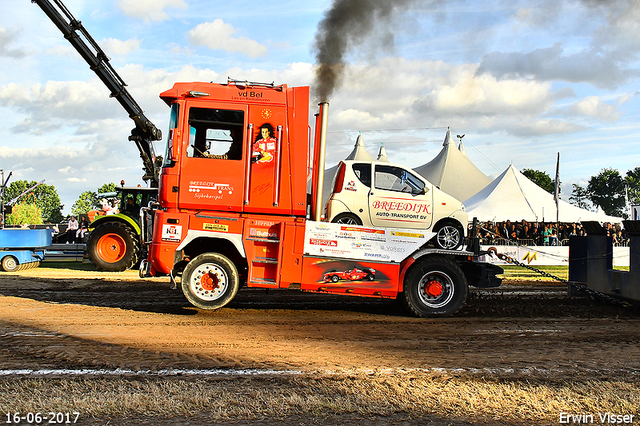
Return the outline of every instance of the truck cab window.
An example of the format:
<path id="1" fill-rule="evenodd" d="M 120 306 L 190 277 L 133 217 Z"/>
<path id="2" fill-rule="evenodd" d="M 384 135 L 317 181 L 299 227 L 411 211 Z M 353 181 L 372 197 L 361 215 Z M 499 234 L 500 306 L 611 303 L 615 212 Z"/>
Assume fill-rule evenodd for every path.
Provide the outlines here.
<path id="1" fill-rule="evenodd" d="M 198 108 L 192 107 L 189 111 L 189 145 L 187 152 L 187 157 L 194 157 L 216 159 L 242 160 L 242 142 L 244 138 L 244 111 Z"/>

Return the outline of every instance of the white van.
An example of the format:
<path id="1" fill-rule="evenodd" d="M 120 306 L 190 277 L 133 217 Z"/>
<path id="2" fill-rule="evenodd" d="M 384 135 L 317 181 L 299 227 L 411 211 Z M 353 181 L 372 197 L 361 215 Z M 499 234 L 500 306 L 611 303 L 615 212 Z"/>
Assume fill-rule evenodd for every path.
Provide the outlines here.
<path id="1" fill-rule="evenodd" d="M 467 215 L 462 202 L 442 191 L 413 171 L 403 166 L 382 161 L 360 161 L 352 160 L 340 162 L 333 184 L 333 190 L 326 207 L 325 216 L 329 222 L 357 225 L 402 228 L 430 230 L 437 234 L 434 243 L 439 249 L 457 249 L 461 245 L 466 234 Z"/>

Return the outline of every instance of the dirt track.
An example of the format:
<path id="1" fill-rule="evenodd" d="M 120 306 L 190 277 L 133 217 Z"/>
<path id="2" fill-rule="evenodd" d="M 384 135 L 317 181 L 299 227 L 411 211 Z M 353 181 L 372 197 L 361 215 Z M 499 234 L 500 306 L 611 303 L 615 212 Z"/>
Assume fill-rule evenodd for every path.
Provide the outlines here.
<path id="1" fill-rule="evenodd" d="M 33 270 L 0 275 L 0 368 L 5 375 L 26 374 L 25 370 L 58 370 L 50 374 L 68 374 L 61 370 L 115 371 L 132 376 L 142 371 L 159 374 L 203 375 L 218 369 L 236 369 L 235 374 L 248 374 L 249 370 L 299 372 L 383 371 L 390 370 L 444 371 L 499 379 L 566 380 L 614 379 L 634 383 L 640 382 L 640 310 L 586 299 L 568 299 L 563 285 L 530 286 L 507 285 L 494 291 L 473 291 L 465 307 L 456 317 L 440 319 L 419 319 L 406 316 L 393 301 L 307 294 L 296 291 L 272 291 L 243 289 L 229 306 L 214 312 L 200 311 L 190 306 L 180 293 L 170 290 L 167 280 L 140 280 L 131 274 L 125 278 L 74 271 L 43 277 Z"/>
<path id="2" fill-rule="evenodd" d="M 507 286 L 493 291 L 473 292 L 465 308 L 456 317 L 441 319 L 419 319 L 406 316 L 394 302 L 372 299 L 308 294 L 295 291 L 272 291 L 243 289 L 228 307 L 214 312 L 200 311 L 190 306 L 180 293 L 171 290 L 165 280 L 111 280 L 69 277 L 31 279 L 27 272 L 0 276 L 0 317 L 4 332 L 0 351 L 2 368 L 51 368 L 198 369 L 220 368 L 317 370 L 406 368 L 433 369 L 459 369 L 501 376 L 608 377 L 623 374 L 632 380 L 640 380 L 640 314 L 638 310 L 590 300 L 567 299 L 564 286 L 530 287 Z"/>

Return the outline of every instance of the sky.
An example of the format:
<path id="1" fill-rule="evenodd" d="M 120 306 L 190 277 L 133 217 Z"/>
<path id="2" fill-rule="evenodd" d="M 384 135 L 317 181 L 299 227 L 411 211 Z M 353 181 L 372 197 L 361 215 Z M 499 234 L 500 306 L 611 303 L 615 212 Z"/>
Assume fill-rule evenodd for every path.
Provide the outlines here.
<path id="1" fill-rule="evenodd" d="M 554 177 L 558 152 L 563 199 L 568 200 L 574 183 L 584 186 L 604 168 L 616 168 L 622 175 L 640 165 L 640 151 L 636 147 L 640 124 L 638 85 L 640 78 L 640 2 L 631 0 L 545 0 L 533 1 L 397 0 L 391 10 L 372 14 L 369 27 L 350 21 L 350 15 L 341 13 L 349 35 L 344 45 L 343 79 L 329 96 L 327 167 L 333 166 L 350 153 L 360 132 L 368 152 L 375 156 L 383 143 L 390 161 L 414 168 L 430 161 L 440 152 L 447 129 L 463 138 L 466 154 L 481 171 L 493 179 L 512 163 L 516 168 L 542 170 Z M 101 46 L 147 116 L 166 133 L 170 109 L 157 96 L 178 81 L 210 81 L 224 83 L 230 78 L 295 86 L 308 85 L 314 93 L 317 48 L 316 35 L 320 24 L 336 4 L 327 0 L 288 1 L 239 0 L 232 2 L 193 0 L 63 0 L 66 6 Z M 144 184 L 138 150 L 127 138 L 134 123 L 38 6 L 29 0 L 0 0 L 0 168 L 14 180 L 42 181 L 57 188 L 67 213 L 83 191 L 96 191 L 103 183 L 125 181 L 127 185 Z M 382 0 L 347 0 L 359 11 L 375 10 Z M 316 99 L 312 101 L 311 112 L 316 112 Z"/>

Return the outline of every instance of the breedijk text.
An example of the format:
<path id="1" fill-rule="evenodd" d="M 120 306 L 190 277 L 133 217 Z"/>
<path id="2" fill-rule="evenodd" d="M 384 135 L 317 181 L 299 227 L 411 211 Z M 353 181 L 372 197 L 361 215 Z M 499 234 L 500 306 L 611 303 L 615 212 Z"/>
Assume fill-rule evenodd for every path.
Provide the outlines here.
<path id="1" fill-rule="evenodd" d="M 375 201 L 370 205 L 374 210 L 395 211 L 418 213 L 422 213 L 431 214 L 431 204 L 415 203 L 407 202 L 385 201 Z"/>

